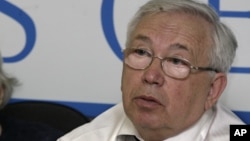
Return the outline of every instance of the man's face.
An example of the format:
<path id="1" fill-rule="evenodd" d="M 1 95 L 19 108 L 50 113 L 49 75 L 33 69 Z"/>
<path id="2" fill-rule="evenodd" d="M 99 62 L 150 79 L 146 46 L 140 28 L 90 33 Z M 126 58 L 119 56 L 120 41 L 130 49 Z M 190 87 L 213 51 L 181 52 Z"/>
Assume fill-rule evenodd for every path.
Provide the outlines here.
<path id="1" fill-rule="evenodd" d="M 208 72 L 203 71 L 192 73 L 192 72 L 184 79 L 176 79 L 165 75 L 161 67 L 161 62 L 159 59 L 155 58 L 150 66 L 143 70 L 135 70 L 124 64 L 121 87 L 123 95 L 123 101 L 125 112 L 139 131 L 152 130 L 166 134 L 170 136 L 174 135 L 186 129 L 197 121 L 205 111 L 208 100 L 208 96 L 211 91 L 212 79 Z M 208 58 L 207 52 L 212 45 L 210 25 L 201 18 L 182 13 L 173 13 L 169 14 L 165 13 L 159 13 L 157 14 L 147 15 L 141 20 L 132 34 L 128 48 L 142 48 L 153 52 L 155 56 L 162 58 L 167 57 L 178 57 L 188 59 L 193 66 L 208 67 Z M 179 44 L 183 47 L 178 47 Z"/>

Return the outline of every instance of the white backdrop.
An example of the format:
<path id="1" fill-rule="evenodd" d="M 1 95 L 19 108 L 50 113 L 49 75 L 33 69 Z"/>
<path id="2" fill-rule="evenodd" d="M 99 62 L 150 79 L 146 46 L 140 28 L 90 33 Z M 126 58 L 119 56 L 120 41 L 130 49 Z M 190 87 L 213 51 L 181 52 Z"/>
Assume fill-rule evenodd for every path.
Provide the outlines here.
<path id="1" fill-rule="evenodd" d="M 118 1 L 110 0 L 92 0 L 22 0 L 1 0 L 0 5 L 0 46 L 4 60 L 4 68 L 11 74 L 19 78 L 22 85 L 17 88 L 13 96 L 13 100 L 42 100 L 60 102 L 72 106 L 88 115 L 95 116 L 110 106 L 121 101 L 120 83 L 122 67 L 120 49 L 125 45 L 127 23 L 140 5 L 148 0 L 122 0 Z M 239 47 L 236 59 L 229 77 L 229 81 L 228 86 L 223 95 L 221 101 L 230 107 L 234 111 L 243 111 L 243 114 L 249 114 L 250 108 L 249 96 L 250 70 L 249 42 L 250 32 L 250 0 L 201 0 L 216 7 L 222 18 L 235 32 L 239 42 Z M 90 109 L 97 112 L 91 113 Z"/>

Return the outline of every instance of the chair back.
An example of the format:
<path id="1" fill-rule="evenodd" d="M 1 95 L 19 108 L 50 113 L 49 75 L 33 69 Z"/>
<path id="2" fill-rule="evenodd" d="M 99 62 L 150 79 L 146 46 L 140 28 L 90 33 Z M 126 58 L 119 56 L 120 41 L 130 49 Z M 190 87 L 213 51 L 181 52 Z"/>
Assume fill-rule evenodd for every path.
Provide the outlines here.
<path id="1" fill-rule="evenodd" d="M 20 102 L 10 103 L 6 105 L 4 109 L 1 110 L 1 113 L 5 115 L 23 120 L 34 122 L 38 122 L 43 123 L 62 131 L 66 133 L 77 127 L 86 123 L 90 121 L 87 117 L 78 111 L 72 108 L 65 105 L 50 102 L 32 101 L 23 101 L 25 102 Z"/>

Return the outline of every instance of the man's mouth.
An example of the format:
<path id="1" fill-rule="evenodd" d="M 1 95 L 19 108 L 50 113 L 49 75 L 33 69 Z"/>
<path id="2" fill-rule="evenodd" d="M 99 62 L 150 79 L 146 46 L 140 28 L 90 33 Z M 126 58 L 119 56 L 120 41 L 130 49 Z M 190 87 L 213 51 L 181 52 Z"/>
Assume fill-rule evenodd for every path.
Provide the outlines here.
<path id="1" fill-rule="evenodd" d="M 140 107 L 144 108 L 153 109 L 157 107 L 162 105 L 160 101 L 155 98 L 151 96 L 140 96 L 135 98 L 135 103 Z"/>

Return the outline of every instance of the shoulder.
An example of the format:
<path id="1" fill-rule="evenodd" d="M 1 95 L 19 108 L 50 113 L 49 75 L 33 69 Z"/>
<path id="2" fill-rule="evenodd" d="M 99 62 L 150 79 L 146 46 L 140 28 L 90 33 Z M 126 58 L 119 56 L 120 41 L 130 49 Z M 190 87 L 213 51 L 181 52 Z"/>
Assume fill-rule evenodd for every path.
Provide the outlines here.
<path id="1" fill-rule="evenodd" d="M 246 124 L 238 117 L 228 108 L 221 104 L 217 103 L 213 110 L 215 111 L 215 116 L 208 135 L 208 140 L 216 140 L 225 141 L 229 140 L 230 132 L 230 125 L 235 124 L 242 125 Z"/>
<path id="2" fill-rule="evenodd" d="M 89 140 L 97 140 L 101 138 L 103 140 L 112 140 L 112 138 L 115 138 L 118 131 L 126 116 L 125 115 L 123 108 L 122 103 L 120 103 L 112 107 L 97 117 L 92 121 L 77 128 L 57 140 L 60 141 L 72 141 Z"/>
<path id="3" fill-rule="evenodd" d="M 214 108 L 215 112 L 216 113 L 214 122 L 215 124 L 220 123 L 222 125 L 227 126 L 231 124 L 245 124 L 241 119 L 232 112 L 232 110 L 231 110 L 222 104 L 218 103 Z"/>

